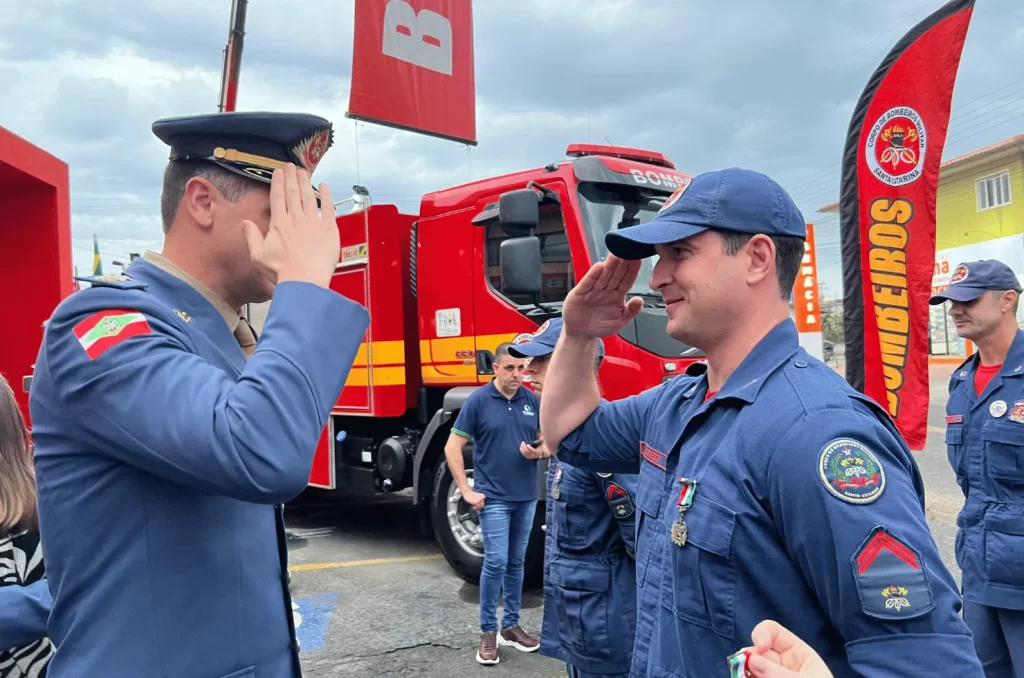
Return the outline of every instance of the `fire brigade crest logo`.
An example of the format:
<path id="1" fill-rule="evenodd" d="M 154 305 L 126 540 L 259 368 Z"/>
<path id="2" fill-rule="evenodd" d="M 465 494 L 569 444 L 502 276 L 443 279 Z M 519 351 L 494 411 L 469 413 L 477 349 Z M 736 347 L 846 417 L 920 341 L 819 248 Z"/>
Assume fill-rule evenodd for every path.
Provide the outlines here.
<path id="1" fill-rule="evenodd" d="M 292 150 L 293 154 L 307 171 L 312 174 L 320 162 L 324 154 L 333 143 L 333 132 L 331 126 L 316 132 L 312 135 L 298 143 Z"/>
<path id="2" fill-rule="evenodd" d="M 868 135 L 865 149 L 866 161 L 873 175 L 880 181 L 891 186 L 902 186 L 914 182 L 922 175 L 927 148 L 927 139 L 925 125 L 920 115 L 914 108 L 899 106 L 890 109 L 881 115 L 872 127 Z"/>
<path id="3" fill-rule="evenodd" d="M 950 285 L 955 284 L 967 279 L 969 274 L 969 270 L 967 266 L 963 264 L 958 265 L 950 279 Z"/>
<path id="4" fill-rule="evenodd" d="M 890 585 L 881 590 L 881 595 L 886 599 L 885 604 L 885 609 L 893 609 L 898 612 L 904 607 L 910 607 L 911 604 L 908 598 L 908 589 L 904 586 Z"/>
<path id="5" fill-rule="evenodd" d="M 1024 424 L 1024 400 L 1019 400 L 1015 402 L 1008 418 L 1012 422 Z"/>
<path id="6" fill-rule="evenodd" d="M 875 455 L 862 444 L 850 439 L 838 439 L 832 441 L 823 448 L 819 457 L 819 474 L 822 481 L 832 495 L 847 502 L 857 504 L 865 504 L 873 502 L 881 495 L 885 485 L 885 477 L 884 470 Z"/>
<path id="7" fill-rule="evenodd" d="M 675 190 L 666 201 L 663 206 L 659 209 L 659 213 L 665 212 L 675 204 L 688 187 L 690 184 L 690 180 L 684 180 Z"/>

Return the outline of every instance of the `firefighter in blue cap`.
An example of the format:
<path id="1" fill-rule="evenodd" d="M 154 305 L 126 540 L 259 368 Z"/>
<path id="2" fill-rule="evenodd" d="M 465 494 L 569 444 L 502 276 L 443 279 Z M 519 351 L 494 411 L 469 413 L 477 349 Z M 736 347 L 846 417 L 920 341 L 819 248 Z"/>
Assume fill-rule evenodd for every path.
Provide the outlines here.
<path id="1" fill-rule="evenodd" d="M 540 653 L 565 661 L 569 678 L 589 678 L 593 676 L 624 678 L 629 675 L 636 616 L 635 574 L 635 475 L 592 472 L 554 459 L 549 464 L 547 476 L 544 606 Z M 542 400 L 547 363 L 561 333 L 561 318 L 545 322 L 529 341 L 511 346 L 510 351 L 514 356 L 527 359 L 526 372 Z M 534 447 L 524 442 L 520 451 L 529 458 L 543 458 L 549 452 L 544 446 Z M 604 356 L 603 342 L 599 342 L 593 372 L 598 373 Z"/>
<path id="2" fill-rule="evenodd" d="M 929 299 L 932 306 L 950 302 L 949 312 L 959 337 L 973 341 L 978 350 L 953 371 L 949 384 L 945 439 L 948 457 L 966 500 L 957 520 L 956 557 L 962 572 L 964 615 L 988 678 L 1024 678 L 1024 333 L 1020 330 L 1017 317 L 1021 286 L 1012 269 L 996 259 L 961 263 L 955 268 L 947 289 Z"/>
<path id="3" fill-rule="evenodd" d="M 700 174 L 672 196 L 651 222 L 606 234 L 609 257 L 593 267 L 564 300 L 563 331 L 548 368 L 540 422 L 546 444 L 568 463 L 601 472 L 638 473 L 636 554 L 638 613 L 632 676 L 729 676 L 729 656 L 750 643 L 752 630 L 763 620 L 774 620 L 813 647 L 836 677 L 859 676 L 982 675 L 970 633 L 960 616 L 961 598 L 925 521 L 923 480 L 910 452 L 885 411 L 800 347 L 788 303 L 804 250 L 805 221 L 788 194 L 769 176 L 737 168 Z M 644 258 L 658 254 L 650 282 L 665 301 L 669 336 L 706 352 L 708 369 L 700 376 L 681 375 L 633 397 L 602 404 L 595 380 L 583 377 L 595 354 L 597 339 L 618 332 L 640 312 L 642 299 L 626 297 Z"/>
<path id="4" fill-rule="evenodd" d="M 282 505 L 305 489 L 317 441 L 345 382 L 369 321 L 367 310 L 328 288 L 341 251 L 333 204 L 326 184 L 315 190 L 309 178 L 331 142 L 331 123 L 317 116 L 279 113 L 230 113 L 160 120 L 152 131 L 170 146 L 161 202 L 165 240 L 163 251 L 135 259 L 122 276 L 83 278 L 92 285 L 61 302 L 49 320 L 38 357 L 30 397 L 41 531 L 53 604 L 48 631 L 57 649 L 49 668 L 49 678 L 89 675 L 175 678 L 301 675 L 289 593 Z M 246 303 L 273 300 L 259 341 L 241 314 Z"/>

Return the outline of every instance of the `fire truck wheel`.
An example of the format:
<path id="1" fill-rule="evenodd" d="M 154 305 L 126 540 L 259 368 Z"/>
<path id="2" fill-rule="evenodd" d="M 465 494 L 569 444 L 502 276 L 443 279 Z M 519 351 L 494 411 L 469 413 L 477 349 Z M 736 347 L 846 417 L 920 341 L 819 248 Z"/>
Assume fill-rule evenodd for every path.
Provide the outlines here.
<path id="1" fill-rule="evenodd" d="M 479 526 L 479 519 L 475 510 L 465 502 L 443 456 L 442 455 L 435 469 L 432 496 L 431 518 L 433 529 L 442 552 L 449 563 L 459 576 L 468 582 L 478 585 L 483 563 L 483 541 Z M 467 467 L 466 473 L 471 487 L 473 482 L 472 469 Z"/>

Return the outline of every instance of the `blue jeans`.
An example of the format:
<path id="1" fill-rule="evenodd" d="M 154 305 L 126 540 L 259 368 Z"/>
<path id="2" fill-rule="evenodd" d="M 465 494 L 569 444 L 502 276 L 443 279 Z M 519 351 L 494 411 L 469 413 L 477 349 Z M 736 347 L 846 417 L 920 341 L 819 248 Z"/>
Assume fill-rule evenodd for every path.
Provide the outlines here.
<path id="1" fill-rule="evenodd" d="M 537 501 L 504 501 L 488 498 L 478 515 L 484 544 L 484 559 L 480 582 L 480 623 L 482 632 L 497 632 L 497 610 L 499 595 L 503 593 L 504 611 L 501 628 L 505 629 L 518 624 L 521 605 L 525 555 L 533 525 Z"/>

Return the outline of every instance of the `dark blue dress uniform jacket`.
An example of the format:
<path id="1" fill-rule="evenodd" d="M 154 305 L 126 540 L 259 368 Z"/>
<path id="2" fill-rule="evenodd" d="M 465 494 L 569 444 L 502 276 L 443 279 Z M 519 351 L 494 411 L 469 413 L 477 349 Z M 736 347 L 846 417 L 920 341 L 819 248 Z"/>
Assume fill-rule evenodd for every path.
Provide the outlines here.
<path id="1" fill-rule="evenodd" d="M 999 608 L 1024 610 L 1024 332 L 1018 331 L 1001 369 L 978 396 L 975 392 L 974 379 L 979 357 L 973 355 L 952 373 L 946 412 L 946 441 L 949 459 L 965 497 L 965 503 L 957 519 L 956 557 L 962 572 L 963 595 L 968 601 Z"/>
<path id="2" fill-rule="evenodd" d="M 705 678 L 730 675 L 725 657 L 750 643 L 750 632 L 762 619 L 776 619 L 818 650 L 836 677 L 982 676 L 969 631 L 960 616 L 961 600 L 925 520 L 923 481 L 909 450 L 881 407 L 848 386 L 837 374 L 799 347 L 795 325 L 787 319 L 772 330 L 749 354 L 714 397 L 706 402 L 707 378 L 682 375 L 634 397 L 603 405 L 560 446 L 559 456 L 570 463 L 616 473 L 639 473 L 637 561 L 638 613 L 632 677 Z M 684 480 L 697 482 L 691 505 L 679 516 Z M 682 546 L 669 539 L 675 521 L 684 521 L 689 535 Z"/>
<path id="3" fill-rule="evenodd" d="M 636 515 L 634 499 L 637 479 L 635 475 L 613 474 L 603 477 L 592 471 L 577 468 L 553 459 L 547 473 L 544 608 L 540 654 L 557 658 L 582 671 L 601 674 L 626 674 L 630 669 L 636 618 L 635 566 L 634 562 Z"/>
<path id="4" fill-rule="evenodd" d="M 319 435 L 344 383 L 368 323 L 367 310 L 331 291 L 305 282 L 285 282 L 277 288 L 259 345 L 248 362 L 220 313 L 192 287 L 139 258 L 127 270 L 132 281 L 93 286 L 67 298 L 50 318 L 39 354 L 30 397 L 43 545 L 53 604 L 48 633 L 57 646 L 49 677 L 206 678 L 290 677 L 300 675 L 286 575 L 286 553 L 281 506 L 305 488 Z"/>

